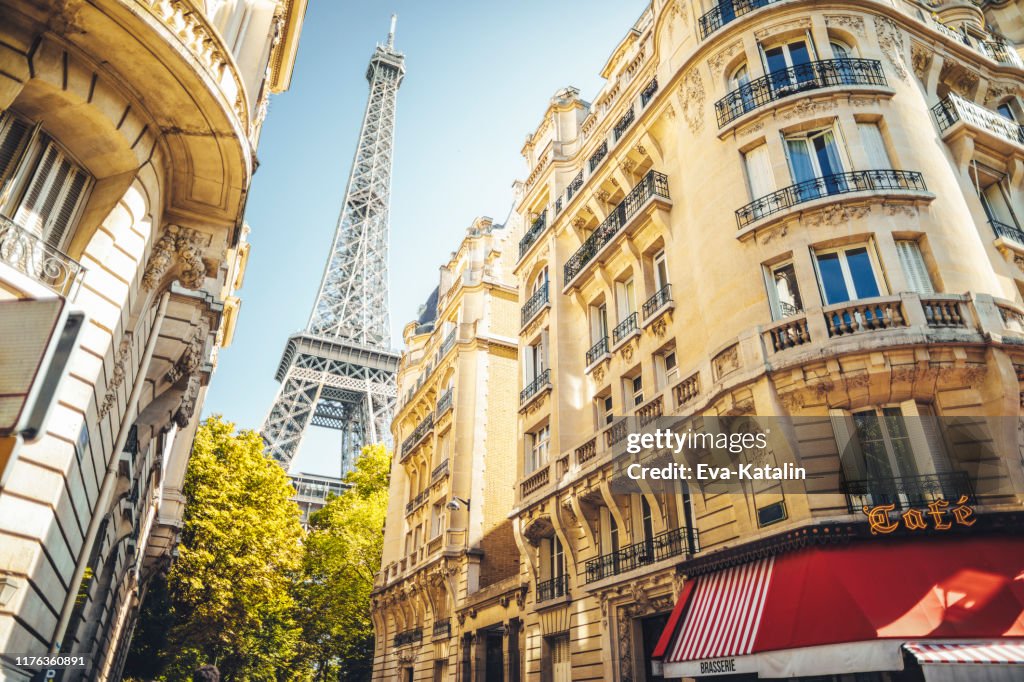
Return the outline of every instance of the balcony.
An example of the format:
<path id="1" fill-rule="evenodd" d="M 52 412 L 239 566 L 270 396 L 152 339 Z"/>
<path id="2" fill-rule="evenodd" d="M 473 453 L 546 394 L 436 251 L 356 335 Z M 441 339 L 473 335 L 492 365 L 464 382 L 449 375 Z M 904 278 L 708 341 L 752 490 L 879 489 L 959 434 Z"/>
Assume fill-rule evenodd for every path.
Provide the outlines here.
<path id="1" fill-rule="evenodd" d="M 810 179 L 773 192 L 754 201 L 735 211 L 738 229 L 742 229 L 762 219 L 782 212 L 801 204 L 823 198 L 861 192 L 926 192 L 927 188 L 920 172 L 900 170 L 884 170 L 880 169 L 841 173 Z"/>
<path id="2" fill-rule="evenodd" d="M 436 621 L 433 626 L 433 636 L 435 639 L 440 638 L 448 638 L 451 634 L 451 618 L 445 618 Z"/>
<path id="3" fill-rule="evenodd" d="M 442 342 L 439 348 L 435 364 L 439 364 L 441 359 L 454 347 L 457 333 L 457 328 L 453 328 Z"/>
<path id="4" fill-rule="evenodd" d="M 691 536 L 685 528 L 677 528 L 659 534 L 648 540 L 626 546 L 614 552 L 587 561 L 585 565 L 587 584 L 593 583 L 606 578 L 623 573 L 673 557 L 694 554 L 698 548 L 690 544 L 696 545 L 696 530 Z"/>
<path id="5" fill-rule="evenodd" d="M 401 451 L 401 461 L 405 460 L 422 440 L 432 431 L 434 422 L 433 413 L 429 413 L 417 426 L 410 435 L 403 441 Z"/>
<path id="6" fill-rule="evenodd" d="M 641 93 L 641 105 L 645 108 L 657 92 L 659 88 L 658 79 L 654 77 Z"/>
<path id="7" fill-rule="evenodd" d="M 634 108 L 630 106 L 613 128 L 613 136 L 615 141 L 618 141 L 629 127 L 635 121 L 635 113 Z"/>
<path id="8" fill-rule="evenodd" d="M 767 347 L 774 352 L 778 352 L 802 345 L 811 343 L 811 338 L 806 315 L 800 314 L 788 316 L 773 324 L 764 331 L 763 336 Z"/>
<path id="9" fill-rule="evenodd" d="M 567 202 L 583 187 L 583 171 L 581 170 L 568 185 L 566 189 L 566 200 Z"/>
<path id="10" fill-rule="evenodd" d="M 976 499 L 966 471 L 949 472 L 903 477 L 876 478 L 848 481 L 843 484 L 850 513 L 861 513 L 864 507 L 892 504 L 897 510 L 918 507 L 925 507 L 931 502 L 944 499 L 954 505 L 964 495 L 973 504 Z"/>
<path id="11" fill-rule="evenodd" d="M 407 503 L 406 508 L 406 514 L 407 516 L 421 507 L 426 503 L 429 497 L 429 490 L 423 490 Z"/>
<path id="12" fill-rule="evenodd" d="M 695 373 L 672 388 L 677 406 L 681 406 L 699 396 L 701 390 L 699 373 Z"/>
<path id="13" fill-rule="evenodd" d="M 609 336 L 604 336 L 587 351 L 586 356 L 586 367 L 591 367 L 600 360 L 610 355 L 609 344 Z"/>
<path id="14" fill-rule="evenodd" d="M 858 333 L 908 326 L 907 318 L 903 309 L 902 300 L 897 296 L 888 296 L 842 303 L 824 307 L 823 311 L 830 338 L 845 336 Z"/>
<path id="15" fill-rule="evenodd" d="M 546 229 L 546 219 L 547 211 L 545 210 L 536 218 L 519 243 L 519 258 L 522 259 L 533 244 Z"/>
<path id="16" fill-rule="evenodd" d="M 528 385 L 520 392 L 520 406 L 524 406 L 540 393 L 543 389 L 551 386 L 551 370 L 547 369 L 542 372 Z"/>
<path id="17" fill-rule="evenodd" d="M 658 198 L 670 200 L 667 180 L 667 176 L 651 169 L 644 177 L 612 211 L 601 225 L 597 227 L 578 250 L 569 258 L 564 267 L 564 276 L 567 287 L 614 237 L 619 231 L 623 229 L 648 201 Z"/>
<path id="18" fill-rule="evenodd" d="M 1020 57 L 1014 48 L 998 38 L 991 40 L 979 41 L 979 50 L 991 59 L 1002 65 L 1013 66 L 1020 68 L 1023 66 Z"/>
<path id="19" fill-rule="evenodd" d="M 449 459 L 446 458 L 431 471 L 431 483 L 436 482 L 449 473 Z"/>
<path id="20" fill-rule="evenodd" d="M 0 216 L 0 261 L 38 282 L 43 284 L 59 295 L 73 299 L 79 288 L 86 269 L 78 262 L 59 250 L 47 244 L 40 236 L 28 231 L 6 218 Z"/>
<path id="21" fill-rule="evenodd" d="M 701 41 L 723 26 L 744 15 L 754 10 L 774 3 L 781 0 L 722 0 L 719 4 L 701 16 L 698 23 Z"/>
<path id="22" fill-rule="evenodd" d="M 720 128 L 749 112 L 791 95 L 830 87 L 859 85 L 872 86 L 888 86 L 880 61 L 870 59 L 844 58 L 810 62 L 789 68 L 772 72 L 768 75 L 746 83 L 716 102 L 715 106 L 717 121 Z"/>
<path id="23" fill-rule="evenodd" d="M 394 647 L 400 647 L 409 644 L 422 641 L 422 628 L 409 629 L 396 634 L 394 638 Z"/>
<path id="24" fill-rule="evenodd" d="M 585 464 L 596 457 L 597 453 L 596 442 L 596 436 L 582 445 L 576 448 L 575 453 L 577 464 L 581 466 Z"/>
<path id="25" fill-rule="evenodd" d="M 1024 145 L 1024 130 L 1019 124 L 983 107 L 968 101 L 954 94 L 951 94 L 932 107 L 932 112 L 937 124 L 940 134 L 944 133 L 958 122 L 985 131 L 1015 144 Z"/>
<path id="26" fill-rule="evenodd" d="M 613 345 L 617 346 L 634 334 L 639 332 L 638 313 L 633 312 L 614 328 L 612 333 Z"/>
<path id="27" fill-rule="evenodd" d="M 606 448 L 610 449 L 617 444 L 626 438 L 630 431 L 629 427 L 630 421 L 628 418 L 621 418 L 604 431 L 605 442 Z"/>
<path id="28" fill-rule="evenodd" d="M 1004 239 L 1010 240 L 1024 248 L 1024 232 L 1019 227 L 1001 222 L 990 218 L 989 223 L 997 237 Z"/>
<path id="29" fill-rule="evenodd" d="M 666 284 L 645 302 L 642 307 L 642 310 L 645 323 L 653 319 L 659 311 L 666 309 L 672 305 L 673 301 L 671 294 L 671 284 Z"/>
<path id="30" fill-rule="evenodd" d="M 438 419 L 453 407 L 453 388 L 449 388 L 442 394 L 437 403 L 435 409 L 435 418 Z"/>
<path id="31" fill-rule="evenodd" d="M 549 283 L 545 282 L 527 301 L 521 309 L 521 328 L 525 327 L 531 321 L 549 304 Z"/>
<path id="32" fill-rule="evenodd" d="M 550 482 L 550 465 L 545 465 L 531 475 L 521 483 L 521 497 L 525 498 L 534 492 L 546 485 Z"/>
<path id="33" fill-rule="evenodd" d="M 663 416 L 664 401 L 661 395 L 637 409 L 636 413 L 639 425 L 642 428 L 656 419 Z"/>
<path id="34" fill-rule="evenodd" d="M 547 580 L 538 582 L 536 586 L 536 600 L 538 603 L 566 596 L 568 593 L 568 574 L 563 575 Z"/>
<path id="35" fill-rule="evenodd" d="M 604 141 L 589 158 L 588 163 L 589 171 L 592 173 L 606 156 L 608 151 L 607 141 Z"/>

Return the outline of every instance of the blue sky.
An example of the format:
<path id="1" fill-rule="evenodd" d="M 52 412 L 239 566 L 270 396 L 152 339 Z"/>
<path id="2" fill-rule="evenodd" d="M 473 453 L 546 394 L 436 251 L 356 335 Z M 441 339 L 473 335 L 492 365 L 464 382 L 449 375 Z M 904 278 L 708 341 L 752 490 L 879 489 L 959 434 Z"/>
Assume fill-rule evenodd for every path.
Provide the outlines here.
<path id="1" fill-rule="evenodd" d="M 241 314 L 232 346 L 221 351 L 203 414 L 219 413 L 242 428 L 259 429 L 279 386 L 273 378 L 287 337 L 306 325 L 333 235 L 367 97 L 366 66 L 376 43 L 385 40 L 391 12 L 399 14 L 395 46 L 406 54 L 407 75 L 399 92 L 391 206 L 390 273 L 392 345 L 401 347 L 401 329 L 436 284 L 438 269 L 458 244 L 471 220 L 480 214 L 504 221 L 512 202 L 511 183 L 526 176 L 520 150 L 525 138 L 538 124 L 550 97 L 563 86 L 574 85 L 590 100 L 602 84 L 598 71 L 648 3 L 644 0 L 525 0 L 518 2 L 395 1 L 390 3 L 310 0 L 290 90 L 272 98 L 258 151 L 259 163 L 245 217 L 251 228 L 251 255 L 243 287 Z M 340 441 L 335 434 L 317 429 L 308 434 L 291 471 L 338 475 Z"/>

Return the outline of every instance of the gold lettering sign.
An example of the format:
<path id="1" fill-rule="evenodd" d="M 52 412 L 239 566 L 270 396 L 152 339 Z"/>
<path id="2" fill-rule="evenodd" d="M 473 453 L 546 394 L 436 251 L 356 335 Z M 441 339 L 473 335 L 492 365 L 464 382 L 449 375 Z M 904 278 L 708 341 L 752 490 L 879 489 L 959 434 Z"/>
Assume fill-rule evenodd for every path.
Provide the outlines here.
<path id="1" fill-rule="evenodd" d="M 967 505 L 969 498 L 964 494 L 957 500 L 956 507 L 950 508 L 950 502 L 944 499 L 935 500 L 927 504 L 927 512 L 912 508 L 905 511 L 895 520 L 890 516 L 895 510 L 895 504 L 878 505 L 873 507 L 863 506 L 862 511 L 868 518 L 871 533 L 876 535 L 893 533 L 902 526 L 910 531 L 926 530 L 930 528 L 940 531 L 947 531 L 955 525 L 971 527 L 976 523 L 973 508 Z M 953 521 L 948 520 L 951 514 Z"/>

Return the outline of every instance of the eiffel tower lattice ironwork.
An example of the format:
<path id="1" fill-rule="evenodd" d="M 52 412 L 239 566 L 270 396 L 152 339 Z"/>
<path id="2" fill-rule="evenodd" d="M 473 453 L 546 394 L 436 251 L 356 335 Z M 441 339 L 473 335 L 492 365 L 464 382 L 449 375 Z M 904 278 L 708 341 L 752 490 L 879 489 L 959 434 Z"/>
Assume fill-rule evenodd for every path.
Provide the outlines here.
<path id="1" fill-rule="evenodd" d="M 341 475 L 346 475 L 362 445 L 378 442 L 390 443 L 390 423 L 396 400 L 395 376 L 400 355 L 390 348 L 387 265 L 390 185 L 397 92 L 404 76 L 404 56 L 394 49 L 395 16 L 385 45 L 377 45 L 366 74 L 370 91 L 341 213 L 321 285 L 306 330 L 290 336 L 275 377 L 282 384 L 261 430 L 270 455 L 288 469 L 309 424 L 342 431 Z"/>

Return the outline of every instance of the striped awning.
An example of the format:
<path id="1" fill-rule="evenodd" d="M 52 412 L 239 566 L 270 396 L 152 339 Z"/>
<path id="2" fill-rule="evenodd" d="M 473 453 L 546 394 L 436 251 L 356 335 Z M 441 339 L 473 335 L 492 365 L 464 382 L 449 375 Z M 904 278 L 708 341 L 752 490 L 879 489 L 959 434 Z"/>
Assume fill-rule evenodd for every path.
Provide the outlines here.
<path id="1" fill-rule="evenodd" d="M 908 651 L 923 665 L 948 664 L 1017 664 L 1024 665 L 1024 640 L 1010 641 L 965 642 L 953 643 L 923 642 L 912 642 L 905 644 L 904 648 Z"/>
<path id="2" fill-rule="evenodd" d="M 756 639 L 775 561 L 774 556 L 744 565 L 733 567 L 699 580 L 699 585 L 684 623 L 669 651 L 669 660 L 678 661 L 718 658 L 750 654 Z"/>

